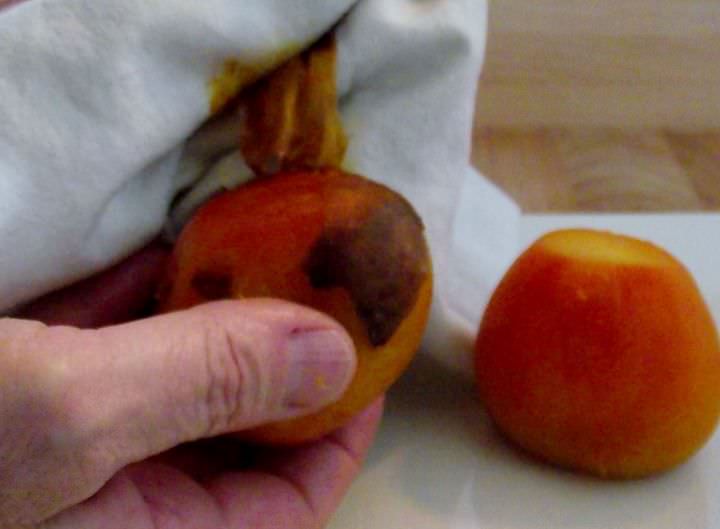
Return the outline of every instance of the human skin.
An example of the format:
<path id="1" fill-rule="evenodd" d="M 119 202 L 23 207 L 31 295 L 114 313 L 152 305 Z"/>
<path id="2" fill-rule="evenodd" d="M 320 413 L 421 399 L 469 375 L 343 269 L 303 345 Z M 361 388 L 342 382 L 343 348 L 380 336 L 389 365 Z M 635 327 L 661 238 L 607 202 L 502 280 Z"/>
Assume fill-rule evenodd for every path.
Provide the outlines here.
<path id="1" fill-rule="evenodd" d="M 0 0 L 0 9 L 4 8 L 9 7 L 14 4 L 20 3 L 23 0 Z"/>
<path id="2" fill-rule="evenodd" d="M 0 528 L 173 529 L 275 528 L 316 529 L 326 524 L 358 470 L 376 432 L 383 406 L 380 399 L 341 429 L 315 442 L 290 449 L 252 448 L 224 434 L 260 424 L 292 413 L 282 407 L 288 371 L 280 340 L 291 329 L 325 330 L 336 339 L 333 346 L 342 348 L 350 342 L 340 326 L 325 316 L 299 306 L 273 300 L 228 301 L 208 304 L 174 314 L 142 318 L 168 251 L 154 244 L 109 271 L 33 303 L 14 317 L 0 320 L 0 392 Z M 252 352 L 268 352 L 273 361 L 266 365 L 254 355 L 255 368 L 230 379 L 221 372 L 195 378 L 223 355 L 252 356 Z M 338 397 L 349 381 L 355 364 L 350 360 L 336 369 L 334 389 L 324 395 L 308 395 L 305 413 Z M 236 365 L 247 365 L 247 359 L 235 358 Z M 227 358 L 218 365 L 234 365 Z"/>

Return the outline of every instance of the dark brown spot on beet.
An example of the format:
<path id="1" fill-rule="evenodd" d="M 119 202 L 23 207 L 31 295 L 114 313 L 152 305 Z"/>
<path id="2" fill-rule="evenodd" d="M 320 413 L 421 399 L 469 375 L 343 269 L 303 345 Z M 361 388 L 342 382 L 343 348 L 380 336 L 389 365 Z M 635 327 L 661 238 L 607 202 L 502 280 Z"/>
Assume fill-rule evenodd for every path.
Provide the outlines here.
<path id="1" fill-rule="evenodd" d="M 305 270 L 315 288 L 343 287 L 349 292 L 356 310 L 365 325 L 370 343 L 374 346 L 383 345 L 389 340 L 416 303 L 420 287 L 428 271 L 426 258 L 427 252 L 422 223 L 410 204 L 394 193 L 388 201 L 386 196 L 381 205 L 374 207 L 364 221 L 346 226 L 328 226 L 318 241 L 311 250 L 305 263 Z"/>
<path id="2" fill-rule="evenodd" d="M 191 283 L 192 287 L 204 298 L 208 300 L 216 300 L 230 298 L 232 291 L 232 279 L 230 275 L 222 273 L 206 271 L 199 271 L 193 277 Z"/>

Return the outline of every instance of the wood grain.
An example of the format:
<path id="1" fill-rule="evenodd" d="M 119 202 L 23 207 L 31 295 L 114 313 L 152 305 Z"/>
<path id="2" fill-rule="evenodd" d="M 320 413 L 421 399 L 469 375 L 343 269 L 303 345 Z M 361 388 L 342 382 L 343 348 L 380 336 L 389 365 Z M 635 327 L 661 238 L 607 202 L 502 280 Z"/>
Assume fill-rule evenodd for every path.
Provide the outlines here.
<path id="1" fill-rule="evenodd" d="M 715 0 L 633 0 L 597 2 L 590 0 L 491 0 L 487 57 L 478 95 L 477 126 L 514 127 L 558 126 L 563 127 L 602 127 L 669 128 L 673 130 L 696 131 L 720 127 L 720 3 Z"/>
<path id="2" fill-rule="evenodd" d="M 689 134 L 671 133 L 655 130 L 631 130 L 587 128 L 551 128 L 515 130 L 478 127 L 474 134 L 473 163 L 488 177 L 504 189 L 528 212 L 559 212 L 582 211 L 611 212 L 720 210 L 720 133 Z"/>
<path id="3" fill-rule="evenodd" d="M 706 134 L 686 135 L 674 133 L 667 133 L 670 145 L 676 158 L 686 172 L 697 195 L 706 209 L 720 210 L 720 134 Z"/>
<path id="4" fill-rule="evenodd" d="M 490 0 L 489 35 L 486 62 L 479 84 L 475 122 L 473 161 L 479 169 L 513 196 L 526 211 L 720 211 L 720 2 L 713 0 L 632 0 L 600 2 L 589 0 Z"/>

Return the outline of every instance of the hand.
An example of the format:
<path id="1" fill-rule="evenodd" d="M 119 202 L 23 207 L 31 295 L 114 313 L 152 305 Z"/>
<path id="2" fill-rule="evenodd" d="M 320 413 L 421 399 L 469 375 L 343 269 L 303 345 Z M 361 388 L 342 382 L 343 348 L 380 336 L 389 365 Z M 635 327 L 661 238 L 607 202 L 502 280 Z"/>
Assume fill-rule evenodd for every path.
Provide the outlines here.
<path id="1" fill-rule="evenodd" d="M 0 319 L 0 497 L 0 528 L 29 527 L 87 529 L 146 529 L 319 528 L 327 522 L 359 468 L 380 420 L 381 404 L 377 403 L 340 431 L 314 443 L 290 449 L 252 449 L 226 434 L 270 421 L 310 412 L 339 397 L 356 367 L 351 340 L 336 322 L 308 309 L 278 301 L 266 300 L 217 302 L 182 312 L 131 321 L 147 304 L 166 252 L 154 245 L 106 273 L 33 303 L 16 319 Z M 301 382 L 321 373 L 332 382 L 325 391 L 307 389 Z"/>

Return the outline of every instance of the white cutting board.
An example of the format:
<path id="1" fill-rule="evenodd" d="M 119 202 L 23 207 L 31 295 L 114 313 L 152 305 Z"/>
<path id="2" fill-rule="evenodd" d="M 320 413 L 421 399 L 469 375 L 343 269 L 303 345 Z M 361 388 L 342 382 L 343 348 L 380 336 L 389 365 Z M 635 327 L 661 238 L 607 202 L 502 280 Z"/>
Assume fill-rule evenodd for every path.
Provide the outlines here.
<path id="1" fill-rule="evenodd" d="M 606 482 L 570 473 L 536 462 L 508 447 L 490 426 L 478 402 L 472 380 L 447 369 L 422 353 L 388 396 L 385 420 L 362 474 L 351 489 L 330 527 L 339 529 L 720 529 L 720 431 L 691 461 L 672 472 L 651 479 L 629 482 Z M 690 268 L 712 309 L 716 322 L 720 322 L 720 214 L 704 215 L 582 215 L 524 216 L 520 222 L 520 250 L 545 231 L 565 226 L 581 226 L 607 228 L 655 241 L 672 252 Z"/>

